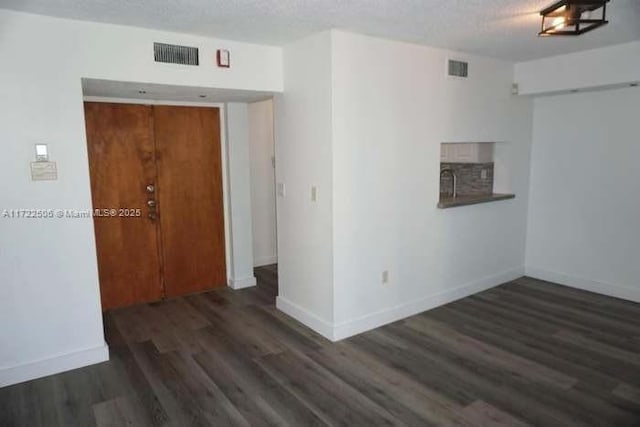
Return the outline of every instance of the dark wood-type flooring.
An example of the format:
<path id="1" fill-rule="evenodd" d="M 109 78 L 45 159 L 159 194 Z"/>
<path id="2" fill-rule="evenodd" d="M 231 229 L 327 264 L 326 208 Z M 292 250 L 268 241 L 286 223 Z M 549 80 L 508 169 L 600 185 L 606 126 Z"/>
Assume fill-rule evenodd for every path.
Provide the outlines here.
<path id="1" fill-rule="evenodd" d="M 376 425 L 564 426 L 575 425 L 619 426 L 640 425 L 640 305 L 532 279 L 524 278 L 337 343 L 329 342 L 274 308 L 277 282 L 276 266 L 256 269 L 259 287 L 238 291 L 227 289 L 113 311 L 104 317 L 111 358 L 109 362 L 0 389 L 0 426 L 171 425 L 175 426 L 278 425 L 304 426 L 317 425 L 371 426 Z"/>

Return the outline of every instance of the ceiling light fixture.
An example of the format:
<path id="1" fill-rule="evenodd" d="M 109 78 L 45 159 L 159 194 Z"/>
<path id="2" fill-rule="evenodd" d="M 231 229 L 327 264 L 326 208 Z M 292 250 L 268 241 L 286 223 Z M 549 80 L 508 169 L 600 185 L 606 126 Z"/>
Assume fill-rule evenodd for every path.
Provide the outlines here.
<path id="1" fill-rule="evenodd" d="M 542 21 L 541 30 L 538 35 L 543 36 L 570 35 L 577 36 L 609 23 L 606 19 L 606 4 L 611 0 L 561 0 L 541 11 Z M 598 14 L 600 17 L 593 17 Z"/>

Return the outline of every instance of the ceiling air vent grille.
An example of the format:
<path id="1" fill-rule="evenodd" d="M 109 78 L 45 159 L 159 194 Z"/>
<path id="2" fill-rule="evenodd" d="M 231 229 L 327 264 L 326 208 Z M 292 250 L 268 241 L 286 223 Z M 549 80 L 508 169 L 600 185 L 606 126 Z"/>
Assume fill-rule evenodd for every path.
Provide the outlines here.
<path id="1" fill-rule="evenodd" d="M 448 60 L 448 76 L 462 77 L 464 78 L 468 77 L 468 63 L 463 61 L 453 60 Z"/>
<path id="2" fill-rule="evenodd" d="M 192 65 L 199 66 L 199 54 L 198 49 L 199 48 L 159 43 L 154 43 L 154 58 L 155 62 L 171 63 L 185 65 Z"/>

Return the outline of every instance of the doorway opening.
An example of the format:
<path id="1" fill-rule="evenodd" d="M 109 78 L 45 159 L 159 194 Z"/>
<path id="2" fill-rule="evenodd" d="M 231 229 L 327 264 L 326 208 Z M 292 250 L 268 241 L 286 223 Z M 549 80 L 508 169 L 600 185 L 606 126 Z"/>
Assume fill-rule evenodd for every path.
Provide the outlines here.
<path id="1" fill-rule="evenodd" d="M 156 106 L 133 104 L 85 102 L 85 117 L 98 266 L 103 310 L 153 301 L 226 286 L 225 238 L 223 210 L 220 109 L 208 107 Z"/>
<path id="2" fill-rule="evenodd" d="M 151 276 L 155 297 L 151 298 L 147 294 L 147 300 L 157 300 L 157 289 L 161 290 L 161 298 L 225 286 L 235 289 L 255 285 L 253 254 L 245 248 L 251 248 L 251 233 L 244 235 L 237 229 L 251 229 L 251 218 L 250 205 L 244 207 L 237 196 L 249 198 L 249 166 L 249 149 L 243 153 L 242 145 L 248 146 L 249 117 L 248 112 L 250 103 L 269 99 L 272 94 L 243 91 L 83 79 L 84 102 L 98 104 L 129 104 L 130 108 L 137 107 L 150 110 L 152 137 L 148 138 L 151 148 L 142 153 L 136 151 L 126 158 L 143 157 L 143 165 L 155 164 L 155 168 L 138 166 L 138 171 L 142 170 L 146 189 L 155 171 L 157 193 L 146 193 L 139 214 L 134 210 L 134 215 L 156 224 L 156 238 L 147 241 L 155 244 L 158 254 L 156 262 L 148 258 L 134 262 L 135 256 L 121 257 L 121 262 L 111 262 L 121 268 L 128 263 L 138 267 L 136 274 L 130 275 L 126 286 L 139 282 L 143 271 L 157 266 L 158 276 Z M 193 281 L 195 288 L 171 293 L 164 259 L 167 255 L 165 229 L 185 222 L 176 214 L 172 224 L 162 224 L 170 219 L 164 213 L 172 200 L 162 194 L 167 185 L 159 181 L 164 171 L 181 184 L 173 186 L 179 196 L 172 201 L 181 207 L 175 208 L 181 215 L 188 216 L 191 210 L 196 210 L 190 229 L 200 229 L 217 222 L 215 234 L 202 233 L 195 237 L 181 231 L 173 233 L 185 241 L 196 244 L 173 252 L 181 264 L 174 272 L 184 272 L 186 268 L 195 274 Z M 173 141 L 183 140 L 176 161 L 158 151 L 175 144 L 156 142 L 156 127 L 153 123 L 156 112 L 164 109 L 186 111 L 218 111 L 218 117 L 208 122 L 217 122 L 218 128 L 204 133 L 217 135 L 217 142 L 210 144 L 219 148 L 213 152 L 198 153 L 189 144 L 194 136 L 188 136 L 202 125 L 203 120 L 196 118 L 195 123 L 178 130 L 165 139 Z M 202 189 L 215 180 L 211 177 L 217 177 L 217 190 L 205 197 L 206 201 L 216 199 L 219 214 L 201 214 L 206 210 L 190 207 L 181 198 L 188 189 Z M 198 262 L 193 254 L 201 241 L 216 242 L 219 249 L 215 257 L 211 251 Z M 200 280 L 196 274 L 215 265 L 219 280 Z M 193 180 L 190 185 L 182 176 L 184 170 L 196 170 L 203 165 L 207 165 L 202 171 L 191 173 Z M 119 247 L 130 254 L 134 246 L 120 243 Z M 120 225 L 117 232 L 126 234 L 126 226 Z M 105 279 L 100 271 L 101 288 Z M 109 306 L 103 297 L 103 309 Z M 127 198 L 118 198 L 116 202 L 121 203 Z M 116 127 L 122 135 L 120 123 Z M 237 176 L 246 173 L 246 179 Z M 99 262 L 101 249 L 97 248 Z M 100 227 L 93 226 L 97 234 Z M 117 179 L 106 181 L 118 183 Z M 209 178 L 202 180 L 208 174 Z"/>
<path id="3" fill-rule="evenodd" d="M 273 104 L 272 99 L 261 101 L 248 104 L 249 126 L 249 142 L 251 181 L 251 200 L 253 245 L 254 267 L 274 265 L 278 263 L 277 249 L 276 200 L 275 171 L 275 145 Z"/>

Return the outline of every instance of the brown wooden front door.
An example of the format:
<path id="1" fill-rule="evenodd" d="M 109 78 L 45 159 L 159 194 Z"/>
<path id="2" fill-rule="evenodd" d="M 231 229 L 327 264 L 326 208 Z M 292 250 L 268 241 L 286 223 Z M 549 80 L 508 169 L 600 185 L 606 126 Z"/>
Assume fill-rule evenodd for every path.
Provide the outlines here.
<path id="1" fill-rule="evenodd" d="M 155 111 L 155 135 L 157 154 L 159 195 L 161 210 L 160 218 L 164 259 L 164 279 L 166 296 L 172 296 L 196 292 L 225 285 L 226 275 L 222 184 L 222 173 L 219 110 L 214 108 L 201 108 L 166 106 L 156 106 Z"/>
<path id="2" fill-rule="evenodd" d="M 158 300 L 164 297 L 186 294 L 227 285 L 226 280 L 219 109 L 213 108 L 132 105 L 86 102 L 85 112 L 93 207 L 97 215 L 94 219 L 102 304 L 104 310 L 117 307 Z"/>

